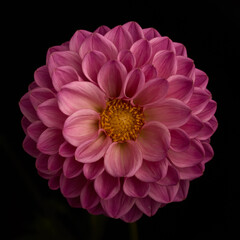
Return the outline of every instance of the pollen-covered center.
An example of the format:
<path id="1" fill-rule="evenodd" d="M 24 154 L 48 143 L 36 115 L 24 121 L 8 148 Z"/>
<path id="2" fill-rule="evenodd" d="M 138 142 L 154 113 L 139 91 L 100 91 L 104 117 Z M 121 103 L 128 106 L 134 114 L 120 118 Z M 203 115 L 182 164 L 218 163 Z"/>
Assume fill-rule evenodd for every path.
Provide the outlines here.
<path id="1" fill-rule="evenodd" d="M 100 125 L 105 131 L 107 135 L 111 137 L 113 141 L 118 142 L 122 142 L 128 140 L 135 140 L 137 137 L 140 130 L 144 123 L 144 117 L 142 108 L 138 106 L 134 106 L 128 101 L 117 99 L 107 101 L 107 106 L 101 114 Z"/>

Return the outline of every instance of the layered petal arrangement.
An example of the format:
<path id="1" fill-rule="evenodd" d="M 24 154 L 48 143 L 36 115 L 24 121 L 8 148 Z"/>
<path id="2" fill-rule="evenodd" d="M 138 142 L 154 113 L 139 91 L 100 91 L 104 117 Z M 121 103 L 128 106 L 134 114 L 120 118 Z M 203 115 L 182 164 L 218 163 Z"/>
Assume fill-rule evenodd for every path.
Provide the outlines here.
<path id="1" fill-rule="evenodd" d="M 190 181 L 201 176 L 205 170 L 205 165 L 213 156 L 213 150 L 210 144 L 210 138 L 217 128 L 217 121 L 215 117 L 216 103 L 207 89 L 208 77 L 204 72 L 196 68 L 192 59 L 188 58 L 186 48 L 180 43 L 173 42 L 167 37 L 162 36 L 153 28 L 142 29 L 136 22 L 129 22 L 121 26 L 117 26 L 112 29 L 102 25 L 94 33 L 84 30 L 77 30 L 69 42 L 50 48 L 47 53 L 46 64 L 35 71 L 34 80 L 29 86 L 28 92 L 21 98 L 19 105 L 23 115 L 22 126 L 26 134 L 23 144 L 25 151 L 36 159 L 36 167 L 40 176 L 48 180 L 49 187 L 54 190 L 59 189 L 72 207 L 84 208 L 92 214 L 103 214 L 112 218 L 119 218 L 127 222 L 134 222 L 143 215 L 152 216 L 162 207 L 169 203 L 184 200 L 187 195 Z"/>

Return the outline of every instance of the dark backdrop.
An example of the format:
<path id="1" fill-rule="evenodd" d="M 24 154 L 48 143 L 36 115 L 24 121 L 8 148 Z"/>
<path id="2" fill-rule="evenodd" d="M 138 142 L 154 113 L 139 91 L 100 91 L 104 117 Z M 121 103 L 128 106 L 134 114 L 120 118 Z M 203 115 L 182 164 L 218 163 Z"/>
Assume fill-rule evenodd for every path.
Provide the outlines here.
<path id="1" fill-rule="evenodd" d="M 73 3 L 69 1 L 59 1 L 53 4 L 36 1 L 24 3 L 9 4 L 3 8 L 1 45 L 4 55 L 1 82 L 1 140 L 2 163 L 1 167 L 2 208 L 7 239 L 91 239 L 95 234 L 101 239 L 129 239 L 129 225 L 119 220 L 115 220 L 102 217 L 92 217 L 84 210 L 70 208 L 60 192 L 49 190 L 46 180 L 39 177 L 35 169 L 35 161 L 23 151 L 21 144 L 24 136 L 20 123 L 22 115 L 18 108 L 18 101 L 27 90 L 28 84 L 33 81 L 33 74 L 36 68 L 45 64 L 45 55 L 49 47 L 60 44 L 69 40 L 76 30 L 83 29 L 94 31 L 99 25 L 106 25 L 111 28 L 117 25 L 133 20 L 138 22 L 143 28 L 154 27 L 164 36 L 168 36 L 174 41 L 183 43 L 187 48 L 189 57 L 194 59 L 196 67 L 206 72 L 210 79 L 208 87 L 218 104 L 216 116 L 219 122 L 219 127 L 212 139 L 212 145 L 215 151 L 215 156 L 206 166 L 206 170 L 203 176 L 191 183 L 189 194 L 185 201 L 178 203 L 172 203 L 159 210 L 157 214 L 151 218 L 144 216 L 137 223 L 138 227 L 139 239 L 176 239 L 202 239 L 206 237 L 220 237 L 228 234 L 229 215 L 233 210 L 232 201 L 238 190 L 232 191 L 231 185 L 237 178 L 233 171 L 236 160 L 232 149 L 236 147 L 233 136 L 239 136 L 235 127 L 238 123 L 235 104 L 239 102 L 237 73 L 238 67 L 235 60 L 239 46 L 236 33 L 239 32 L 239 4 L 230 1 L 226 3 L 222 1 L 214 2 L 192 1 L 188 4 L 181 1 L 165 3 L 158 1 L 130 1 L 126 3 L 117 0 L 110 3 L 102 1 L 85 3 L 78 1 Z"/>

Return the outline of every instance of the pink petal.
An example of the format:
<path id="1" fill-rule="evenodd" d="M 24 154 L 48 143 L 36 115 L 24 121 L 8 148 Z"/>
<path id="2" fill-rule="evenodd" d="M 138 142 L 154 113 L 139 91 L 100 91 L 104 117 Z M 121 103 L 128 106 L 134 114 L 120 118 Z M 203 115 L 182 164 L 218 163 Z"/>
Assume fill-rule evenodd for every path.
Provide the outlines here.
<path id="1" fill-rule="evenodd" d="M 82 173 L 83 168 L 83 164 L 78 162 L 79 161 L 76 161 L 74 157 L 69 157 L 64 161 L 63 168 L 63 173 L 66 178 L 74 178 L 78 176 Z"/>
<path id="2" fill-rule="evenodd" d="M 148 193 L 149 188 L 149 184 L 145 182 L 140 181 L 140 180 L 135 177 L 130 177 L 132 178 L 125 178 L 125 180 L 123 186 L 123 190 L 125 193 L 127 195 L 131 197 L 135 197 L 139 198 L 146 197 Z"/>
<path id="3" fill-rule="evenodd" d="M 214 152 L 210 144 L 205 142 L 203 142 L 202 145 L 204 148 L 205 153 L 204 160 L 203 162 L 206 163 L 212 159 L 214 155 Z"/>
<path id="4" fill-rule="evenodd" d="M 52 128 L 47 128 L 39 137 L 37 144 L 37 148 L 43 153 L 50 155 L 56 154 L 58 151 L 59 147 L 63 142 L 64 140 L 62 136 L 62 131 L 58 129 Z"/>
<path id="5" fill-rule="evenodd" d="M 90 208 L 87 209 L 90 214 L 97 215 L 102 215 L 100 214 L 104 215 L 105 214 L 106 215 L 99 201 L 98 205 L 94 206 L 96 207 Z"/>
<path id="6" fill-rule="evenodd" d="M 60 185 L 60 176 L 54 176 L 50 178 L 48 182 L 48 185 L 51 190 L 55 190 L 59 189 Z"/>
<path id="7" fill-rule="evenodd" d="M 89 109 L 82 109 L 69 116 L 65 122 L 63 129 L 63 135 L 66 140 L 71 144 L 76 147 L 90 140 L 94 140 L 98 135 L 99 114 L 93 110 Z"/>
<path id="8" fill-rule="evenodd" d="M 171 147 L 174 151 L 179 152 L 186 150 L 189 146 L 190 142 L 189 136 L 182 130 L 179 128 L 175 128 L 177 129 L 172 129 L 170 130 L 171 138 Z"/>
<path id="9" fill-rule="evenodd" d="M 78 196 L 79 197 L 71 198 L 67 198 L 67 201 L 70 206 L 74 208 L 82 208 L 80 201 L 80 197 Z"/>
<path id="10" fill-rule="evenodd" d="M 64 157 L 73 157 L 75 152 L 76 148 L 67 142 L 65 141 L 60 145 L 59 150 L 59 154 Z"/>
<path id="11" fill-rule="evenodd" d="M 61 44 L 63 45 L 59 45 L 51 47 L 48 49 L 46 57 L 46 61 L 47 65 L 48 65 L 51 54 L 55 52 L 69 51 L 69 46 L 66 45 L 68 44 Z"/>
<path id="12" fill-rule="evenodd" d="M 146 107 L 144 111 L 145 121 L 158 121 L 162 123 L 168 127 L 169 128 L 175 128 L 181 126 L 186 123 L 189 119 L 191 115 L 191 109 L 182 102 L 176 99 L 171 99 L 169 98 L 153 106 Z"/>
<path id="13" fill-rule="evenodd" d="M 145 124 L 142 128 L 139 136 L 137 139 L 137 143 L 140 145 L 144 160 L 145 159 L 151 161 L 159 161 L 164 159 L 165 158 L 170 145 L 170 134 L 168 130 L 164 125 L 159 122 L 155 121 L 153 121 Z"/>
<path id="14" fill-rule="evenodd" d="M 71 82 L 76 81 L 83 81 L 80 77 L 77 72 L 73 67 L 69 66 L 61 66 L 59 67 L 58 67 L 54 70 L 52 78 L 53 85 L 55 89 L 57 92 L 61 90 L 62 86 L 63 86 Z"/>
<path id="15" fill-rule="evenodd" d="M 83 171 L 84 176 L 88 179 L 91 180 L 95 179 L 98 176 L 104 171 L 104 166 L 103 159 L 100 159 L 99 161 L 91 163 L 88 163 L 84 164 Z"/>
<path id="16" fill-rule="evenodd" d="M 145 78 L 143 72 L 138 68 L 137 68 L 128 73 L 128 74 L 126 78 L 124 89 L 124 95 L 128 98 L 133 98 L 143 87 L 145 83 Z"/>
<path id="17" fill-rule="evenodd" d="M 133 141 L 128 141 L 123 143 L 117 142 L 113 142 L 108 149 L 105 155 L 104 161 L 104 165 L 107 172 L 111 175 L 115 177 L 132 177 L 141 166 L 142 162 L 142 154 L 137 143 Z"/>
<path id="18" fill-rule="evenodd" d="M 147 63 L 150 58 L 152 50 L 151 51 L 151 46 L 147 40 L 145 39 L 141 39 L 137 41 L 136 41 L 132 46 L 130 50 L 133 54 L 136 60 L 136 67 L 140 67 Z"/>
<path id="19" fill-rule="evenodd" d="M 136 64 L 136 60 L 131 51 L 129 50 L 121 50 L 118 55 L 117 59 L 124 65 L 127 71 L 127 72 L 131 71 Z"/>
<path id="20" fill-rule="evenodd" d="M 190 167 L 195 165 L 199 163 L 204 160 L 204 148 L 203 148 L 201 143 L 194 139 L 191 139 L 190 144 L 188 149 L 182 152 L 176 152 L 171 149 L 168 151 L 168 155 L 171 161 L 175 166 L 183 168 L 186 167 Z"/>
<path id="21" fill-rule="evenodd" d="M 48 68 L 45 64 L 44 66 L 38 68 L 34 73 L 34 79 L 38 86 L 41 87 L 51 89 L 53 89 L 52 80 L 49 74 Z"/>
<path id="22" fill-rule="evenodd" d="M 131 35 L 133 40 L 133 42 L 135 42 L 140 39 L 144 38 L 144 34 L 142 29 L 139 24 L 133 21 L 129 22 L 128 22 L 122 26 L 124 27 L 123 28 L 127 30 Z"/>
<path id="23" fill-rule="evenodd" d="M 135 205 L 131 208 L 132 209 L 127 212 L 129 213 L 127 213 L 121 217 L 122 220 L 128 223 L 132 223 L 135 222 L 140 219 L 143 214 L 142 213 Z"/>
<path id="24" fill-rule="evenodd" d="M 113 177 L 110 175 L 105 171 L 97 177 L 94 182 L 94 187 L 96 192 L 102 200 L 103 199 L 108 199 L 112 198 L 119 192 L 120 188 L 120 179 L 118 178 Z"/>
<path id="25" fill-rule="evenodd" d="M 83 59 L 86 54 L 90 51 L 95 50 L 102 52 L 106 57 L 108 59 L 116 59 L 118 51 L 114 44 L 109 40 L 100 34 L 98 33 L 94 33 L 90 35 L 89 35 L 82 44 L 79 50 L 79 54 L 82 59 Z"/>
<path id="26" fill-rule="evenodd" d="M 189 181 L 185 180 L 181 180 L 180 182 L 178 191 L 175 197 L 174 201 L 184 201 L 182 200 L 186 199 L 188 193 L 189 187 Z"/>
<path id="27" fill-rule="evenodd" d="M 120 190 L 117 195 L 110 199 L 103 199 L 101 200 L 101 204 L 107 215 L 113 218 L 119 218 L 126 214 L 132 207 L 134 204 L 135 199 L 124 194 L 124 192 Z"/>
<path id="28" fill-rule="evenodd" d="M 64 161 L 65 161 L 65 158 L 64 158 L 58 154 L 54 154 L 54 155 L 49 156 L 48 161 L 48 167 L 49 171 L 53 174 L 55 174 L 61 169 L 62 169 Z"/>
<path id="29" fill-rule="evenodd" d="M 182 44 L 181 43 L 173 42 L 174 48 L 175 46 L 176 56 L 182 56 L 187 57 L 187 52 L 185 46 Z"/>
<path id="30" fill-rule="evenodd" d="M 113 98 L 122 96 L 122 90 L 125 78 L 126 78 L 127 72 L 125 66 L 120 62 L 115 60 L 111 60 L 104 64 L 100 70 L 98 74 L 98 83 L 101 89 L 105 92 L 107 96 Z"/>
<path id="31" fill-rule="evenodd" d="M 89 31 L 83 30 L 77 30 L 74 34 L 70 40 L 69 45 L 69 47 L 71 51 L 75 51 L 77 54 L 79 51 L 80 47 L 85 39 L 85 38 L 91 34 Z"/>
<path id="32" fill-rule="evenodd" d="M 98 51 L 91 51 L 87 53 L 83 59 L 82 64 L 83 73 L 84 73 L 87 78 L 91 81 L 95 83 L 97 83 L 97 76 L 100 69 L 107 60 L 107 59 L 103 53 Z"/>
<path id="33" fill-rule="evenodd" d="M 189 58 L 181 56 L 177 56 L 177 70 L 176 74 L 182 75 L 192 78 L 194 73 L 195 73 L 195 66 L 193 60 Z"/>
<path id="34" fill-rule="evenodd" d="M 133 42 L 132 38 L 130 33 L 121 26 L 117 26 L 115 27 L 106 33 L 104 37 L 108 39 L 109 40 L 114 43 L 114 44 L 118 50 L 119 51 L 123 49 L 129 49 L 131 46 Z"/>
<path id="35" fill-rule="evenodd" d="M 162 179 L 157 182 L 158 184 L 168 186 L 172 185 L 176 185 L 179 181 L 180 179 L 178 171 L 174 167 L 169 164 L 168 163 L 168 167 L 166 175 Z"/>
<path id="36" fill-rule="evenodd" d="M 207 87 L 208 81 L 209 80 L 208 77 L 205 72 L 202 71 L 198 69 L 195 69 L 195 79 L 194 86 L 197 87 L 201 87 L 199 88 L 205 89 Z"/>
<path id="37" fill-rule="evenodd" d="M 37 142 L 39 137 L 42 133 L 45 129 L 46 131 L 46 125 L 45 127 L 41 121 L 36 121 L 34 122 L 28 126 L 27 131 L 27 133 L 29 136 L 30 137 L 36 142 Z"/>
<path id="38" fill-rule="evenodd" d="M 176 57 L 173 51 L 166 50 L 162 50 L 158 52 L 157 52 L 154 57 L 153 60 L 153 64 L 156 69 L 158 74 L 157 76 L 161 78 L 165 78 L 165 79 L 174 74 L 176 74 L 177 68 L 177 62 Z"/>
<path id="39" fill-rule="evenodd" d="M 145 76 L 145 81 L 147 82 L 152 79 L 155 79 L 157 76 L 157 71 L 155 67 L 151 64 L 149 64 L 145 65 L 142 69 L 142 70 Z"/>
<path id="40" fill-rule="evenodd" d="M 60 111 L 58 105 L 56 97 L 51 99 L 47 100 L 39 105 L 37 111 L 37 113 L 41 121 L 48 127 L 53 127 L 57 128 L 62 129 L 62 128 L 67 116 Z"/>
<path id="41" fill-rule="evenodd" d="M 165 79 L 155 78 L 145 84 L 143 88 L 134 98 L 134 102 L 136 105 L 140 105 L 143 106 L 151 104 L 162 99 L 167 93 L 168 87 L 168 83 Z"/>
<path id="42" fill-rule="evenodd" d="M 150 40 L 157 37 L 161 37 L 160 33 L 155 29 L 153 28 L 147 28 L 143 29 L 143 31 L 144 35 L 147 40 Z"/>
<path id="43" fill-rule="evenodd" d="M 212 136 L 214 132 L 214 130 L 211 125 L 210 123 L 206 122 L 204 124 L 203 122 L 203 127 L 198 134 L 197 138 L 200 140 L 206 140 Z"/>
<path id="44" fill-rule="evenodd" d="M 203 123 L 201 122 L 199 118 L 193 115 L 189 118 L 189 119 L 185 124 L 181 126 L 181 130 L 182 129 L 187 133 L 190 138 L 195 138 L 198 134 L 202 128 L 203 127 Z"/>
<path id="45" fill-rule="evenodd" d="M 163 160 L 155 162 L 151 162 L 149 161 L 143 160 L 143 162 L 140 169 L 136 172 L 135 176 L 140 180 L 144 182 L 155 182 L 163 178 L 167 174 L 168 164 L 166 159 L 163 159 Z"/>
<path id="46" fill-rule="evenodd" d="M 28 133 L 27 132 L 27 128 L 30 126 L 31 122 L 24 116 L 23 116 L 21 121 L 21 125 L 25 134 L 27 135 Z"/>
<path id="47" fill-rule="evenodd" d="M 95 139 L 92 141 L 83 143 L 76 149 L 75 153 L 75 157 L 77 161 L 84 163 L 90 163 L 95 162 L 102 158 L 106 152 L 109 146 L 111 145 L 112 141 L 110 137 L 105 135 L 103 132 L 100 132 L 99 136 Z"/>
<path id="48" fill-rule="evenodd" d="M 39 154 L 40 153 L 36 146 L 36 142 L 33 140 L 28 136 L 27 135 L 24 139 L 23 144 L 23 148 L 27 153 L 33 157 L 35 157 L 36 158 Z"/>
<path id="49" fill-rule="evenodd" d="M 200 120 L 201 119 L 204 122 L 208 121 L 212 118 L 215 113 L 217 108 L 217 104 L 214 100 L 210 100 L 204 109 L 198 114 L 197 113 L 197 118 L 198 116 Z"/>
<path id="50" fill-rule="evenodd" d="M 61 91 L 58 94 L 58 102 L 60 110 L 67 115 L 71 115 L 72 114 L 78 110 L 83 109 L 92 109 L 97 111 L 100 112 L 105 108 L 106 103 L 105 99 L 105 95 L 97 86 L 92 83 L 88 82 L 72 82 L 62 87 Z"/>
<path id="51" fill-rule="evenodd" d="M 214 131 L 215 132 L 218 127 L 218 123 L 216 117 L 215 116 L 211 116 L 213 117 L 208 121 L 211 125 Z"/>
<path id="52" fill-rule="evenodd" d="M 201 176 L 202 176 L 204 169 L 201 163 L 200 163 L 196 165 L 195 166 L 182 168 L 178 168 L 178 172 L 180 177 L 180 179 L 185 180 L 192 180 L 197 178 Z"/>
<path id="53" fill-rule="evenodd" d="M 109 30 L 110 32 L 110 28 L 107 26 L 103 25 L 99 27 L 94 31 L 94 33 L 98 33 L 104 36 Z"/>
<path id="54" fill-rule="evenodd" d="M 193 92 L 193 83 L 192 79 L 189 78 L 181 75 L 175 75 L 168 78 L 169 86 L 168 90 L 167 97 L 174 98 L 187 102 L 190 98 Z"/>
<path id="55" fill-rule="evenodd" d="M 48 163 L 48 161 L 49 155 L 46 155 L 41 153 L 37 156 L 35 164 L 37 170 L 41 172 L 41 173 L 48 174 L 49 174 Z"/>

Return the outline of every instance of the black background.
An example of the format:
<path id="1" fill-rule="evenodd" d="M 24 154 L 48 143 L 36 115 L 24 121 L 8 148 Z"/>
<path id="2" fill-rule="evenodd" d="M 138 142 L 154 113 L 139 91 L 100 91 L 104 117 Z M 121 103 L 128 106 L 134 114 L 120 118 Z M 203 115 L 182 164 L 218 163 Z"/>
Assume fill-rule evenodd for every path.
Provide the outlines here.
<path id="1" fill-rule="evenodd" d="M 130 239 L 131 233 L 135 227 L 118 220 L 111 219 L 101 216 L 93 217 L 84 210 L 70 208 L 60 191 L 53 191 L 48 188 L 47 181 L 39 177 L 35 169 L 35 160 L 26 154 L 21 146 L 24 135 L 20 123 L 22 115 L 18 107 L 18 101 L 27 90 L 28 84 L 32 82 L 35 69 L 45 64 L 45 55 L 49 47 L 60 44 L 69 40 L 76 30 L 81 29 L 93 31 L 100 25 L 106 25 L 112 28 L 117 25 L 133 20 L 138 22 L 143 28 L 150 27 L 156 28 L 163 36 L 167 36 L 174 41 L 183 43 L 187 47 L 189 57 L 194 59 L 196 67 L 206 72 L 210 79 L 208 87 L 218 104 L 216 116 L 219 122 L 219 128 L 212 138 L 212 143 L 215 153 L 214 159 L 206 165 L 206 170 L 203 176 L 191 182 L 189 194 L 185 201 L 178 203 L 172 203 L 159 210 L 157 214 L 150 218 L 144 216 L 137 223 L 139 239 L 184 239 L 196 239 L 225 237 L 229 234 L 228 226 L 231 213 L 235 211 L 233 201 L 239 190 L 230 186 L 237 181 L 237 173 L 235 165 L 239 160 L 234 153 L 238 143 L 234 140 L 239 134 L 236 127 L 238 123 L 238 110 L 235 105 L 239 102 L 238 86 L 239 86 L 237 52 L 239 45 L 237 34 L 240 24 L 239 14 L 240 10 L 237 1 L 218 2 L 210 1 L 173 2 L 165 3 L 158 1 L 128 1 L 127 3 L 118 1 L 104 2 L 59 1 L 51 4 L 42 2 L 12 3 L 2 8 L 2 32 L 1 41 L 3 62 L 1 82 L 1 150 L 2 154 L 1 177 L 1 198 L 5 201 L 1 204 L 6 239 L 94 239 Z"/>

